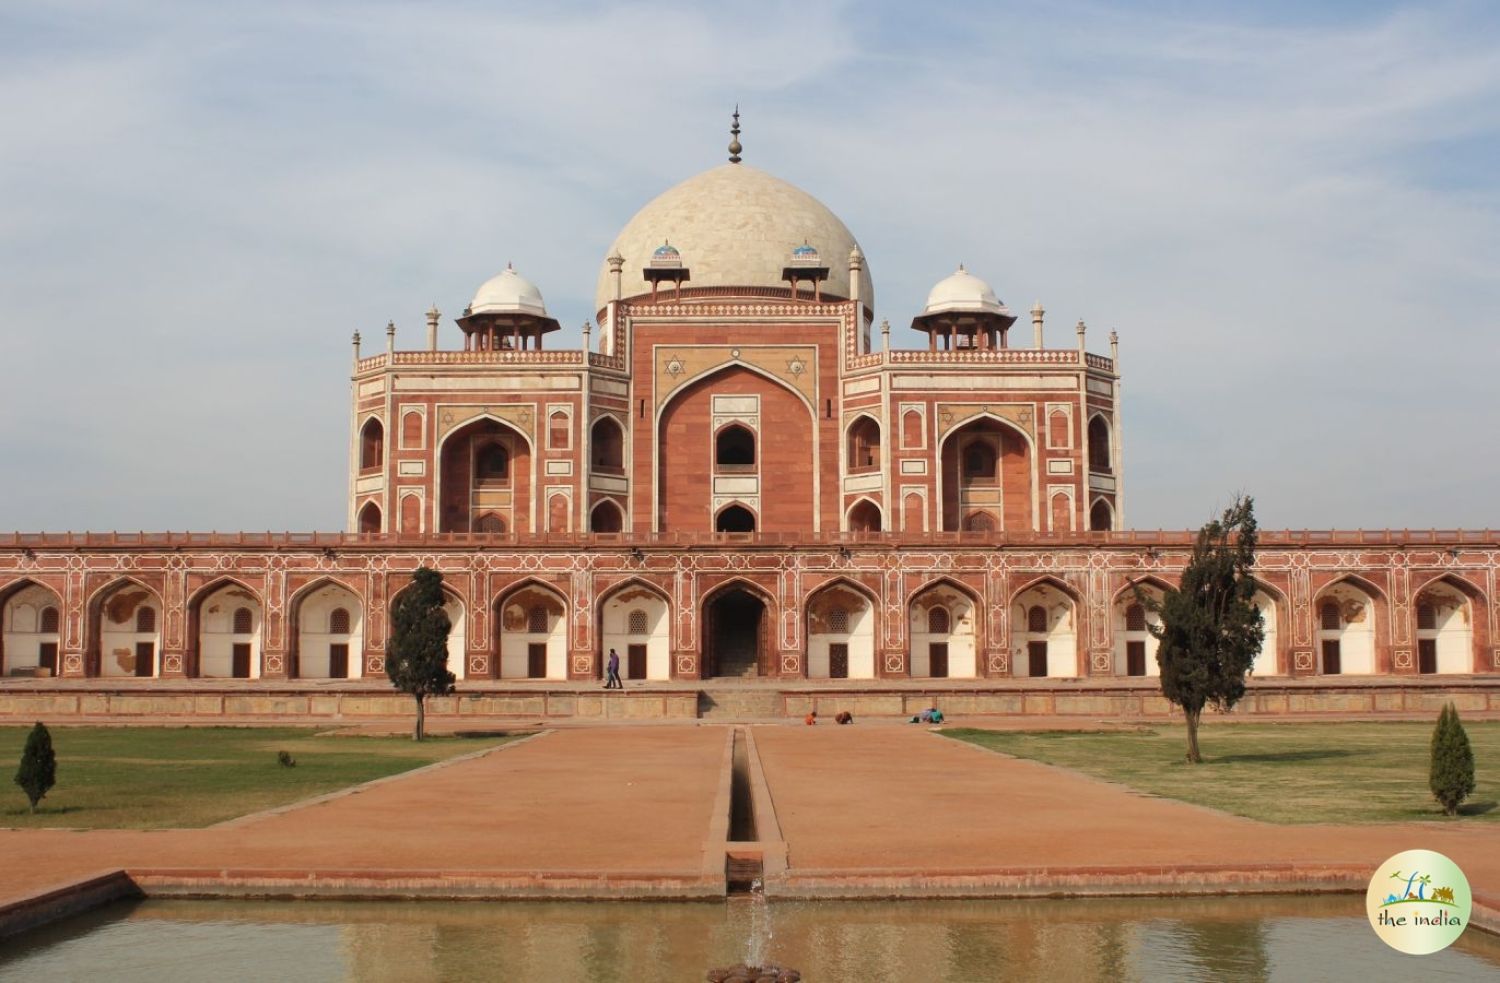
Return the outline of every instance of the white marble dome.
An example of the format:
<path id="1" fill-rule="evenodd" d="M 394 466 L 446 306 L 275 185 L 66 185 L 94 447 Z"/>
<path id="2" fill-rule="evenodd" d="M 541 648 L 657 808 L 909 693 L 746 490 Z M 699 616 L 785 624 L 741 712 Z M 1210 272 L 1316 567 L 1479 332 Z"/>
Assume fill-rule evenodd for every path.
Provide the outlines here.
<path id="1" fill-rule="evenodd" d="M 488 280 L 479 287 L 470 305 L 467 315 L 493 314 L 524 314 L 547 318 L 543 297 L 538 288 L 508 265 L 504 271 Z"/>
<path id="2" fill-rule="evenodd" d="M 676 248 L 691 277 L 686 287 L 787 287 L 782 275 L 794 250 L 805 243 L 815 248 L 831 269 L 821 288 L 824 296 L 850 297 L 848 257 L 858 244 L 848 229 L 827 207 L 801 189 L 746 164 L 725 163 L 682 182 L 648 203 L 626 224 L 605 255 L 623 257 L 622 296 L 627 298 L 651 292 L 642 270 L 666 241 Z M 597 282 L 596 307 L 602 310 L 614 296 L 608 259 L 601 266 Z M 860 298 L 873 310 L 873 285 L 867 267 L 860 274 Z"/>
<path id="3" fill-rule="evenodd" d="M 939 282 L 930 291 L 922 316 L 949 313 L 985 313 L 1009 316 L 1010 312 L 998 298 L 993 289 L 983 280 L 969 273 L 960 265 L 957 271 Z"/>

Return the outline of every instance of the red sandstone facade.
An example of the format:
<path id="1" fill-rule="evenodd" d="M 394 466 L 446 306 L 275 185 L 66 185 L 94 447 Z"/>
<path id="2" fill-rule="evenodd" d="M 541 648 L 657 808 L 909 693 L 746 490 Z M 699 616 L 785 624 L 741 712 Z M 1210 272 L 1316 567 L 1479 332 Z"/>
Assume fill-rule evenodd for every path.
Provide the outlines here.
<path id="1" fill-rule="evenodd" d="M 925 349 L 892 350 L 888 325 L 874 330 L 873 295 L 862 252 L 831 212 L 784 183 L 733 164 L 693 179 L 649 205 L 626 228 L 600 275 L 598 339 L 586 325 L 583 350 L 546 350 L 542 340 L 555 328 L 536 289 L 509 270 L 485 284 L 461 319 L 462 348 L 439 348 L 437 311 L 429 312 L 427 348 L 374 355 L 354 358 L 347 533 L 276 536 L 43 534 L 0 537 L 0 676 L 290 679 L 380 677 L 392 600 L 420 564 L 440 569 L 450 590 L 450 665 L 463 680 L 596 679 L 607 650 L 620 651 L 628 678 L 693 680 L 719 675 L 850 679 L 1140 676 L 1154 674 L 1154 642 L 1133 588 L 1157 590 L 1175 581 L 1191 545 L 1188 534 L 1135 534 L 1124 530 L 1118 359 L 1089 353 L 1081 321 L 1072 347 L 1044 347 L 1041 305 L 1032 312 L 1033 346 L 1010 347 L 1012 317 L 983 282 L 961 270 L 938 285 L 913 327 L 927 335 Z M 1473 674 L 1500 671 L 1494 609 L 1500 538 L 1491 533 L 1332 533 L 1265 533 L 1257 567 L 1268 637 L 1257 676 Z"/>

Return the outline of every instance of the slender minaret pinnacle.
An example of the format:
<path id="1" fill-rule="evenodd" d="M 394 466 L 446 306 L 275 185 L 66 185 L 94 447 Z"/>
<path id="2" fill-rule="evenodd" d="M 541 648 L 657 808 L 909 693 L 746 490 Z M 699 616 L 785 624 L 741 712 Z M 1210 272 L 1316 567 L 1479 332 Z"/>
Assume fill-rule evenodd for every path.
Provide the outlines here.
<path id="1" fill-rule="evenodd" d="M 394 344 L 396 329 L 393 321 L 389 321 L 386 329 L 387 343 L 387 355 L 394 355 Z"/>
<path id="2" fill-rule="evenodd" d="M 360 359 L 361 335 L 357 330 L 352 334 L 353 359 L 356 365 Z"/>
<path id="3" fill-rule="evenodd" d="M 1034 347 L 1041 350 L 1044 346 L 1044 340 L 1043 327 L 1045 311 L 1039 299 L 1030 311 L 1034 330 Z"/>
<path id="4" fill-rule="evenodd" d="M 441 315 L 435 304 L 426 312 L 427 330 L 427 343 L 429 351 L 437 351 L 437 330 Z"/>
<path id="5" fill-rule="evenodd" d="M 882 346 L 882 350 L 888 352 L 890 349 L 890 337 L 891 329 L 888 319 L 883 318 L 881 324 Z"/>
<path id="6" fill-rule="evenodd" d="M 738 138 L 741 131 L 739 123 L 740 114 L 737 103 L 732 117 L 733 121 L 731 128 L 731 141 L 728 147 L 730 155 L 728 159 L 732 163 L 741 163 L 740 155 L 743 149 Z"/>

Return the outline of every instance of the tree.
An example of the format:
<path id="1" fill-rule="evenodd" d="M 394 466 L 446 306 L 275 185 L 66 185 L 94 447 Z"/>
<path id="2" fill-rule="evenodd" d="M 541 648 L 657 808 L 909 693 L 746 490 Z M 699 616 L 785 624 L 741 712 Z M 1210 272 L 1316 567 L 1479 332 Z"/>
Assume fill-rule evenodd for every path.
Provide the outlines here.
<path id="1" fill-rule="evenodd" d="M 56 772 L 56 760 L 49 732 L 43 724 L 38 721 L 30 733 L 25 744 L 19 768 L 14 780 L 25 792 L 30 802 L 30 810 L 34 815 L 38 803 L 55 784 Z"/>
<path id="2" fill-rule="evenodd" d="M 1149 628 L 1159 643 L 1157 653 L 1162 693 L 1170 702 L 1182 708 L 1187 724 L 1188 747 L 1186 757 L 1189 763 L 1202 763 L 1198 742 L 1198 727 L 1205 705 L 1228 711 L 1245 693 L 1245 678 L 1264 639 L 1262 616 L 1254 604 L 1255 584 L 1250 574 L 1258 535 L 1251 497 L 1241 496 L 1219 517 L 1201 528 L 1178 588 L 1166 590 L 1159 602 L 1136 587 L 1136 601 L 1159 615 L 1160 623 Z"/>
<path id="3" fill-rule="evenodd" d="M 452 625 L 443 607 L 442 574 L 429 568 L 423 567 L 414 571 L 411 586 L 401 593 L 392 613 L 392 627 L 385 664 L 388 677 L 399 691 L 412 695 L 416 702 L 415 741 L 424 739 L 425 697 L 446 695 L 454 691 L 455 677 L 447 668 L 447 641 Z"/>
<path id="4" fill-rule="evenodd" d="M 1449 702 L 1441 712 L 1431 740 L 1429 785 L 1434 797 L 1443 807 L 1447 816 L 1456 815 L 1459 804 L 1472 793 L 1475 787 L 1474 759 L 1471 746 L 1453 703 Z"/>

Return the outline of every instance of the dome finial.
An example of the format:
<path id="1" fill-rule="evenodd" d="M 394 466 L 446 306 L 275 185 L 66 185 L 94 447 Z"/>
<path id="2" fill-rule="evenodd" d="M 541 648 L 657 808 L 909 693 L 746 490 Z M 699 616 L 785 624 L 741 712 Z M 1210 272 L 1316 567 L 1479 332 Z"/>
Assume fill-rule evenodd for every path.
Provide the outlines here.
<path id="1" fill-rule="evenodd" d="M 739 119 L 740 115 L 737 103 L 732 118 L 731 134 L 732 138 L 728 148 L 730 155 L 728 159 L 732 163 L 739 163 L 741 159 L 740 155 L 743 148 L 738 139 L 740 131 Z"/>

